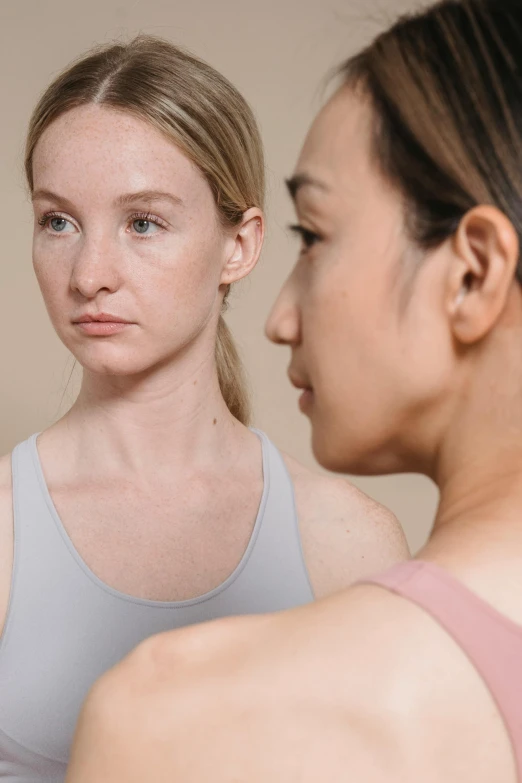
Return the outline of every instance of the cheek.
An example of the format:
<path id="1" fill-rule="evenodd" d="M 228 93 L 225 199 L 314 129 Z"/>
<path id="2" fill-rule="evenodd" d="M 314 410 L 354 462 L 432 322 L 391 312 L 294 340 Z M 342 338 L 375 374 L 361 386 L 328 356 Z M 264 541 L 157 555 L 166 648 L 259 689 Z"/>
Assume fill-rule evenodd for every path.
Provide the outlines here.
<path id="1" fill-rule="evenodd" d="M 372 269 L 371 263 L 359 263 L 351 268 L 346 265 L 317 266 L 307 279 L 303 299 L 303 353 L 315 391 L 315 399 L 311 414 L 314 453 L 321 464 L 332 470 L 360 472 L 386 472 L 397 467 L 394 460 L 397 444 L 408 445 L 411 434 L 442 404 L 454 378 L 453 346 L 441 308 L 440 287 L 435 264 L 419 272 L 415 284 L 406 297 L 395 267 Z"/>
<path id="2" fill-rule="evenodd" d="M 330 269 L 318 272 L 310 289 L 305 311 L 310 341 L 313 345 L 316 360 L 339 381 L 348 372 L 352 384 L 358 380 L 354 373 L 358 366 L 362 369 L 372 364 L 382 349 L 386 352 L 382 342 L 391 340 L 396 327 L 393 315 L 382 281 L 374 282 L 371 276 L 367 275 L 363 267 L 358 268 L 349 276 L 341 263 Z M 325 378 L 331 388 L 336 388 L 332 378 Z"/>
<path id="3" fill-rule="evenodd" d="M 377 446 L 387 439 L 392 409 L 399 411 L 401 404 L 401 357 L 404 347 L 399 333 L 396 307 L 385 282 L 381 279 L 374 280 L 361 265 L 348 281 L 346 273 L 334 270 L 316 281 L 306 303 L 305 316 L 309 328 L 304 343 L 306 358 L 309 362 L 315 393 L 315 404 L 312 416 L 314 453 L 322 465 L 333 470 L 343 470 L 349 463 L 353 468 L 364 453 L 376 454 Z"/>
<path id="4" fill-rule="evenodd" d="M 452 374 L 454 367 L 454 350 L 450 332 L 432 293 L 428 292 L 423 296 L 421 291 L 411 301 L 400 325 L 402 382 L 404 396 L 409 398 L 413 403 L 417 402 L 423 406 L 440 397 L 452 383 Z"/>
<path id="5" fill-rule="evenodd" d="M 33 244 L 33 269 L 46 306 L 54 322 L 60 314 L 65 315 L 65 310 L 60 305 L 66 297 L 69 289 L 70 271 L 68 265 L 65 263 L 59 248 L 46 248 L 41 241 L 35 240 Z"/>
<path id="6" fill-rule="evenodd" d="M 168 324 L 199 321 L 207 317 L 215 303 L 218 292 L 221 269 L 220 258 L 221 249 L 216 243 L 192 241 L 179 244 L 174 244 L 164 248 L 155 258 L 142 258 L 138 274 L 134 274 L 133 287 L 138 298 L 151 314 L 159 321 L 168 316 Z"/>

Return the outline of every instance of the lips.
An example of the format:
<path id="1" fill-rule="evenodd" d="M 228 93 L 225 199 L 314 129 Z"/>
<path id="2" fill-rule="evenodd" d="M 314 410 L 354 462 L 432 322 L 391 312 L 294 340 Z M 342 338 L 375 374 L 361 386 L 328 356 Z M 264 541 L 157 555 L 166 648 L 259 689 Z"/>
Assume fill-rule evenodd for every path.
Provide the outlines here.
<path id="1" fill-rule="evenodd" d="M 308 380 L 303 373 L 291 366 L 288 371 L 289 378 L 293 386 L 302 391 L 302 393 L 299 399 L 299 408 L 303 413 L 311 415 L 315 399 L 313 388 Z"/>
<path id="2" fill-rule="evenodd" d="M 86 323 L 93 323 L 97 322 L 102 323 L 113 323 L 130 324 L 131 322 L 118 316 L 106 313 L 102 313 L 98 314 L 84 314 L 73 320 L 73 323 L 79 324 Z"/>
<path id="3" fill-rule="evenodd" d="M 79 316 L 73 321 L 73 325 L 86 335 L 90 337 L 107 338 L 125 332 L 135 324 L 114 314 L 104 313 L 98 313 L 96 314 L 86 313 Z"/>
<path id="4" fill-rule="evenodd" d="M 289 368 L 288 372 L 288 376 L 293 386 L 298 389 L 306 391 L 312 391 L 312 387 L 310 383 L 305 380 L 303 376 L 295 371 L 293 368 Z"/>

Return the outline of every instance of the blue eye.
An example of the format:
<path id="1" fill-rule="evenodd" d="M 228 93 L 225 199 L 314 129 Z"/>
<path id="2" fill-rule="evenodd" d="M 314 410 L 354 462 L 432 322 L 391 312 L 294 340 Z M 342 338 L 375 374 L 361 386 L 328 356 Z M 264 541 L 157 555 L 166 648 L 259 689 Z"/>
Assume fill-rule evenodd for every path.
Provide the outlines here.
<path id="1" fill-rule="evenodd" d="M 158 219 L 148 215 L 132 217 L 132 229 L 138 234 L 142 236 L 150 236 L 158 232 L 163 227 L 157 223 Z"/>
<path id="2" fill-rule="evenodd" d="M 142 219 L 138 219 L 133 221 L 133 226 L 136 232 L 142 234 L 146 234 L 151 224 L 150 221 Z"/>
<path id="3" fill-rule="evenodd" d="M 52 233 L 70 233 L 76 230 L 74 226 L 68 219 L 58 214 L 52 213 L 46 213 L 38 220 L 38 224 Z"/>
<path id="4" fill-rule="evenodd" d="M 67 225 L 67 221 L 63 218 L 56 217 L 51 219 L 50 224 L 53 230 L 57 232 L 63 232 Z"/>

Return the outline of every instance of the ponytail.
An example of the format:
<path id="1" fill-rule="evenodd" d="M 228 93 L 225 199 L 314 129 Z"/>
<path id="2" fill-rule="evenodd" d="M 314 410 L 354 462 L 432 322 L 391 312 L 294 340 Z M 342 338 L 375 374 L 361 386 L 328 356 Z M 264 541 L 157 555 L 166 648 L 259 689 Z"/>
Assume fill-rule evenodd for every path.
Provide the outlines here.
<path id="1" fill-rule="evenodd" d="M 219 384 L 221 392 L 229 410 L 236 419 L 245 426 L 249 425 L 251 418 L 251 406 L 245 378 L 245 372 L 240 357 L 229 328 L 221 314 L 218 323 L 216 346 L 216 360 Z"/>

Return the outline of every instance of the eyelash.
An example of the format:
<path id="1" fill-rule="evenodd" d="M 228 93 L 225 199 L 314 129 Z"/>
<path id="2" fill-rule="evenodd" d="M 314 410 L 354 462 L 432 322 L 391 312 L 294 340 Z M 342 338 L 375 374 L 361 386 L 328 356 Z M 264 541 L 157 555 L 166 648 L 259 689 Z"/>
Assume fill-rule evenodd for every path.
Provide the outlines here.
<path id="1" fill-rule="evenodd" d="M 163 229 L 167 229 L 167 224 L 162 220 L 158 217 L 150 213 L 144 213 L 142 212 L 133 214 L 129 219 L 129 224 L 132 224 L 134 221 L 139 220 L 146 221 L 154 224 Z M 146 239 L 151 237 L 141 236 L 140 239 Z"/>
<path id="2" fill-rule="evenodd" d="M 64 216 L 56 212 L 50 212 L 43 215 L 37 221 L 39 226 L 46 227 L 50 220 L 56 218 L 60 218 L 67 219 Z"/>
<path id="3" fill-rule="evenodd" d="M 140 212 L 130 216 L 127 223 L 130 225 L 137 220 L 147 221 L 156 225 L 161 228 L 166 229 L 168 225 L 158 217 L 150 213 Z M 58 212 L 49 212 L 41 216 L 37 222 L 41 227 L 45 228 L 52 219 L 57 218 L 69 220 L 66 216 Z M 138 235 L 140 239 L 145 239 L 150 237 Z"/>
<path id="4" fill-rule="evenodd" d="M 290 231 L 295 235 L 300 237 L 304 246 L 305 251 L 310 250 L 316 243 L 321 241 L 322 237 L 316 233 L 309 230 L 299 224 L 289 226 Z"/>

